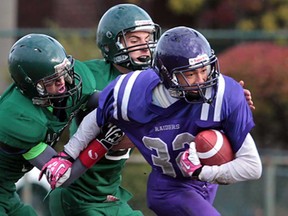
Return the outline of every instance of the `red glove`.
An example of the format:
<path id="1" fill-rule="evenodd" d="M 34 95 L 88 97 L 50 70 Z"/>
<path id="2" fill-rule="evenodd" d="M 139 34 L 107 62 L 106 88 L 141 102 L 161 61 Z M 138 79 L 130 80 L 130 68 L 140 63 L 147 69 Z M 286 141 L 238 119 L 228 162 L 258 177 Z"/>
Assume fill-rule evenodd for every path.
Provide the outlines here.
<path id="1" fill-rule="evenodd" d="M 61 186 L 69 177 L 71 173 L 71 168 L 72 164 L 71 160 L 73 160 L 71 157 L 64 152 L 60 152 L 57 156 L 55 156 L 43 166 L 39 176 L 39 180 L 40 180 L 45 172 L 47 180 L 48 181 L 52 189 L 54 189 L 57 187 Z M 60 179 L 61 177 L 61 181 L 57 181 Z"/>
<path id="2" fill-rule="evenodd" d="M 201 170 L 202 166 L 196 152 L 195 143 L 191 141 L 189 149 L 186 150 L 182 155 L 180 159 L 180 164 L 183 171 L 191 177 L 194 176 L 198 176 Z"/>

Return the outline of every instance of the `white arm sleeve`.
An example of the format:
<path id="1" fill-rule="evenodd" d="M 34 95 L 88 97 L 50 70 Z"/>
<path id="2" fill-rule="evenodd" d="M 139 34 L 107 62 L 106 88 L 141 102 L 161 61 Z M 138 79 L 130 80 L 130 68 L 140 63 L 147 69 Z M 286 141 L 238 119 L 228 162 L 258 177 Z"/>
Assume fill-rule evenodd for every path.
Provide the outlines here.
<path id="1" fill-rule="evenodd" d="M 213 183 L 224 184 L 229 184 L 241 181 L 252 180 L 259 179 L 262 173 L 262 165 L 261 160 L 254 141 L 251 135 L 247 134 L 242 146 L 235 154 L 235 159 L 229 162 L 219 166 L 203 166 L 202 170 L 199 175 L 199 179 L 202 181 L 205 181 Z"/>
<path id="2" fill-rule="evenodd" d="M 91 112 L 84 118 L 76 132 L 70 139 L 66 145 L 64 147 L 64 151 L 74 159 L 76 159 L 79 155 L 81 151 L 85 149 L 90 142 L 91 141 L 96 138 L 96 137 L 100 132 L 100 127 L 97 125 L 96 120 L 96 110 L 98 109 L 95 109 Z"/>

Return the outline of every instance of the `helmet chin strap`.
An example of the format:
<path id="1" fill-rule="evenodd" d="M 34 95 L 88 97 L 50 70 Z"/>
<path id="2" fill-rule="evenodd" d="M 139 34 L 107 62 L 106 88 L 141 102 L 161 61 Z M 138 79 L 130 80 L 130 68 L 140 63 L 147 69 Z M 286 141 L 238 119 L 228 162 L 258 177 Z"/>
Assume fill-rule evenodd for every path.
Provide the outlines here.
<path id="1" fill-rule="evenodd" d="M 53 111 L 53 115 L 55 115 L 60 121 L 61 122 L 65 121 L 66 117 L 67 119 L 67 114 L 65 110 L 66 109 L 60 109 L 54 108 Z M 67 99 L 69 98 L 63 98 L 59 99 L 51 99 L 51 101 L 53 104 L 53 106 L 58 107 L 65 107 L 67 102 Z"/>
<path id="2" fill-rule="evenodd" d="M 211 88 L 206 88 L 204 91 L 200 89 L 199 91 L 195 92 L 187 92 L 185 93 L 185 97 L 186 101 L 191 103 L 195 102 L 199 102 L 211 104 L 213 102 L 212 93 L 212 88 L 210 87 Z"/>
<path id="3" fill-rule="evenodd" d="M 122 67 L 124 67 L 133 70 L 131 71 L 139 70 L 143 70 L 148 68 L 149 66 L 148 62 L 150 62 L 148 61 L 152 59 L 149 57 L 145 57 L 147 58 L 137 58 L 138 61 L 139 59 L 138 63 L 133 60 L 133 62 L 129 62 L 122 65 Z M 120 65 L 119 63 L 118 65 Z"/>
<path id="4" fill-rule="evenodd" d="M 185 98 L 187 102 L 195 102 L 200 101 L 201 97 L 198 91 L 197 93 L 192 92 L 188 92 L 186 93 L 185 94 Z"/>

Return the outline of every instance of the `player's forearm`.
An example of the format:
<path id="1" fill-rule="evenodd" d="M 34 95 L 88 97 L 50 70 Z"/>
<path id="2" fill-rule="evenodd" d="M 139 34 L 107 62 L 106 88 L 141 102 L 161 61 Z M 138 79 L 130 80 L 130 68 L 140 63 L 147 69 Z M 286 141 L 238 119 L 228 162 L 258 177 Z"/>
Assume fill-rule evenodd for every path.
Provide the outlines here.
<path id="1" fill-rule="evenodd" d="M 259 154 L 256 147 L 253 139 L 250 134 L 248 134 L 242 146 L 236 154 L 236 158 L 232 161 L 227 163 L 220 166 L 204 166 L 199 176 L 199 180 L 205 181 L 222 184 L 229 184 L 241 181 L 254 180 L 260 178 L 262 171 L 262 166 Z"/>
<path id="2" fill-rule="evenodd" d="M 75 159 L 79 156 L 80 152 L 84 150 L 87 146 L 91 140 L 95 139 L 96 136 L 100 133 L 100 129 L 97 124 L 96 121 L 96 109 L 91 112 L 84 118 L 75 134 L 71 137 L 69 141 L 64 147 L 64 151 L 73 158 Z"/>
<path id="3" fill-rule="evenodd" d="M 45 164 L 46 163 L 54 156 L 58 154 L 57 153 L 52 147 L 47 145 L 44 151 L 40 152 L 42 153 L 40 154 L 35 157 L 28 159 L 28 160 L 32 165 L 36 167 L 40 170 L 42 169 L 42 168 Z"/>
<path id="4" fill-rule="evenodd" d="M 85 172 L 86 172 L 88 168 L 82 164 L 80 160 L 78 158 L 73 164 L 72 166 L 71 173 L 68 179 L 60 186 L 65 187 L 67 187 L 68 186 L 77 179 Z"/>
<path id="5" fill-rule="evenodd" d="M 90 168 L 101 159 L 105 155 L 108 150 L 107 146 L 104 145 L 96 139 L 93 140 L 93 141 L 89 143 L 89 144 L 85 150 L 81 152 L 79 156 L 72 166 L 71 173 L 68 179 L 64 179 L 63 182 L 62 186 L 65 187 L 69 185 L 75 180 L 81 176 L 86 170 Z"/>

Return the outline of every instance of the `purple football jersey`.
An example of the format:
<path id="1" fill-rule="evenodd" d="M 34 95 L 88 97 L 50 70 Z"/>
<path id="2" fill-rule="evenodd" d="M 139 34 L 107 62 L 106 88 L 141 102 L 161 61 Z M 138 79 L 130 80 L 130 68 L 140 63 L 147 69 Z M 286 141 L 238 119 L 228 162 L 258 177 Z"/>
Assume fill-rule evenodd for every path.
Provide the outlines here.
<path id="1" fill-rule="evenodd" d="M 243 89 L 236 81 L 229 77 L 220 74 L 217 88 L 210 88 L 206 90 L 205 94 L 214 94 L 215 98 L 211 104 L 193 103 L 189 103 L 182 99 L 178 100 L 166 108 L 160 107 L 153 103 L 153 96 L 155 87 L 160 83 L 159 76 L 151 69 L 144 71 L 137 71 L 121 76 L 107 87 L 102 93 L 100 97 L 99 107 L 97 110 L 97 121 L 98 125 L 102 125 L 108 121 L 115 123 L 121 128 L 136 146 L 153 169 L 148 184 L 148 204 L 150 208 L 162 215 L 203 215 L 196 212 L 195 207 L 183 207 L 184 209 L 177 208 L 177 211 L 172 211 L 172 207 L 168 208 L 170 202 L 174 202 L 177 207 L 177 201 L 183 205 L 191 205 L 191 199 L 196 203 L 197 198 L 200 194 L 205 203 L 202 203 L 207 210 L 206 215 L 220 215 L 212 206 L 212 210 L 205 206 L 206 203 L 211 206 L 215 196 L 217 186 L 187 178 L 181 170 L 179 162 L 182 153 L 189 147 L 189 143 L 193 141 L 195 136 L 202 130 L 211 129 L 221 130 L 226 134 L 230 141 L 234 152 L 238 151 L 247 135 L 254 125 L 252 114 L 244 96 Z M 183 200 L 173 196 L 173 193 L 180 194 L 180 191 L 188 196 L 183 195 Z M 166 200 L 165 210 L 157 204 Z M 194 188 L 194 192 L 189 193 L 187 192 Z M 200 189 L 204 191 L 199 192 Z"/>
<path id="2" fill-rule="evenodd" d="M 161 173 L 174 177 L 183 177 L 178 164 L 180 154 L 187 148 L 189 143 L 193 141 L 196 134 L 203 130 L 212 128 L 224 131 L 229 138 L 235 153 L 239 149 L 247 134 L 254 125 L 251 111 L 245 99 L 242 87 L 234 80 L 226 76 L 220 75 L 216 96 L 212 104 L 196 104 L 188 103 L 184 100 L 179 100 L 165 109 L 153 104 L 153 90 L 159 83 L 159 78 L 152 69 L 140 72 L 140 71 L 121 76 L 106 89 L 100 97 L 99 107 L 97 113 L 97 120 L 99 125 L 108 120 L 113 122 L 119 126 L 127 135 L 136 146 L 150 165 Z"/>

